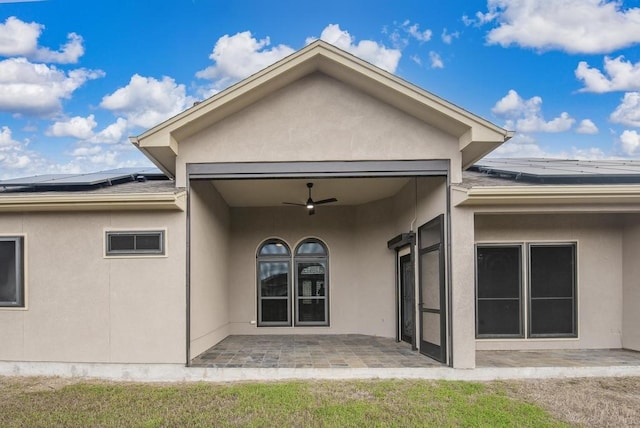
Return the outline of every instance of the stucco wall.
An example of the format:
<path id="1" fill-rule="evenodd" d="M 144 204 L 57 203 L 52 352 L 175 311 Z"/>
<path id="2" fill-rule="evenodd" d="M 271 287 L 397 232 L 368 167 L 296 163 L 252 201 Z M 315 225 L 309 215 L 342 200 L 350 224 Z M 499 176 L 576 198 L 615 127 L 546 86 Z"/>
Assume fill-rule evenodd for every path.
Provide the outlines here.
<path id="1" fill-rule="evenodd" d="M 461 158 L 458 139 L 336 80 L 321 74 L 315 74 L 306 77 L 263 99 L 245 109 L 218 122 L 201 132 L 180 142 L 180 152 L 176 167 L 177 186 L 184 186 L 186 163 L 196 162 L 285 161 L 452 159 L 453 181 L 460 181 Z"/>
<path id="2" fill-rule="evenodd" d="M 623 313 L 622 336 L 622 347 L 640 351 L 640 238 L 640 217 L 637 215 L 629 215 L 626 219 L 623 237 Z"/>
<path id="3" fill-rule="evenodd" d="M 355 292 L 359 285 L 359 279 L 354 279 L 357 270 L 352 257 L 356 252 L 354 246 L 354 233 L 355 211 L 354 207 L 333 207 L 327 206 L 318 209 L 314 216 L 308 216 L 305 211 L 295 207 L 231 208 L 231 224 L 232 236 L 230 270 L 234 274 L 229 277 L 230 297 L 230 318 L 232 334 L 284 334 L 307 333 L 355 333 L 360 322 L 358 316 L 360 301 L 364 297 Z M 300 241 L 308 237 L 317 237 L 327 244 L 329 255 L 329 271 L 330 327 L 258 327 L 250 322 L 256 322 L 257 312 L 256 252 L 260 244 L 268 238 L 281 238 L 293 249 Z"/>
<path id="4" fill-rule="evenodd" d="M 184 212 L 119 212 L 93 213 L 48 213 L 0 214 L 0 233 L 5 235 L 24 234 L 26 254 L 27 309 L 0 309 L 0 360 L 80 362 L 117 362 L 184 363 L 185 320 L 184 313 L 185 299 Z M 167 257 L 141 258 L 104 258 L 104 230 L 145 230 L 166 227 Z"/>
<path id="5" fill-rule="evenodd" d="M 608 214 L 562 214 L 518 215 L 514 214 L 490 215 L 477 215 L 475 219 L 475 238 L 477 243 L 510 242 L 514 243 L 546 241 L 555 242 L 577 241 L 578 338 L 547 340 L 539 339 L 477 340 L 477 349 L 535 349 L 568 348 L 618 348 L 622 346 L 623 268 L 623 230 L 619 216 Z"/>
<path id="6" fill-rule="evenodd" d="M 228 282 L 229 262 L 231 255 L 229 244 L 230 214 L 228 207 L 210 181 L 193 181 L 190 186 L 190 229 L 191 269 L 190 284 L 191 294 L 190 298 L 191 318 L 190 345 L 191 359 L 226 337 L 229 333 L 229 291 Z"/>

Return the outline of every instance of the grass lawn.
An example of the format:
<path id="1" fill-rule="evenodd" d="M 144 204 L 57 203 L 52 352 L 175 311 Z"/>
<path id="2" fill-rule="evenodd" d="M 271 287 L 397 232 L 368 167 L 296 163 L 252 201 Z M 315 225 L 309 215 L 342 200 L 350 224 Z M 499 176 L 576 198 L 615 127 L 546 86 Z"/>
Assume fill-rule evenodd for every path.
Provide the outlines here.
<path id="1" fill-rule="evenodd" d="M 565 426 L 540 407 L 510 398 L 503 385 L 463 382 L 387 380 L 367 381 L 328 381 L 214 384 L 207 383 L 166 385 L 70 381 L 35 378 L 0 378 L 0 427 L 103 426 L 169 427 L 178 426 L 249 426 L 260 427 L 283 426 L 312 427 L 316 426 L 345 427 L 406 426 L 523 427 Z"/>

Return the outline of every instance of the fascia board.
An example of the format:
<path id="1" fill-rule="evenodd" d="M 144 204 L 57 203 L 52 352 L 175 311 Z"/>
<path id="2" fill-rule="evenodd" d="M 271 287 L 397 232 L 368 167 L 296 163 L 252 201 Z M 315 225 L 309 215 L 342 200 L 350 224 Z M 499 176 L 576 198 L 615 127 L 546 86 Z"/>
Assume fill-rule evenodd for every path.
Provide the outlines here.
<path id="1" fill-rule="evenodd" d="M 557 204 L 583 204 L 587 203 L 606 204 L 639 204 L 640 209 L 640 185 L 591 185 L 569 186 L 564 185 L 554 186 L 500 186 L 464 188 L 460 186 L 454 186 L 458 194 L 464 193 L 465 197 L 460 198 L 456 205 L 460 206 L 483 205 L 511 205 L 544 204 L 548 205 Z"/>
<path id="2" fill-rule="evenodd" d="M 186 191 L 175 193 L 137 193 L 112 195 L 71 195 L 67 194 L 49 195 L 0 195 L 0 212 L 60 211 L 92 211 L 115 210 L 186 210 Z"/>

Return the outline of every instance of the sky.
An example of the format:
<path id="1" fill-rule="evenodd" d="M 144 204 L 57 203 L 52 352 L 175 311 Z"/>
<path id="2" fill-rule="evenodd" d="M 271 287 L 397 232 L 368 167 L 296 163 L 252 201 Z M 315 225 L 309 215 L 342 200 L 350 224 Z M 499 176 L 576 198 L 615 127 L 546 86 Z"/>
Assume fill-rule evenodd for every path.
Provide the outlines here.
<path id="1" fill-rule="evenodd" d="M 78 173 L 124 167 L 152 165 L 127 139 L 139 134 L 320 38 L 502 127 L 516 132 L 514 137 L 489 156 L 587 159 L 640 158 L 640 0 L 394 0 L 326 0 L 321 2 L 261 0 L 228 1 L 200 0 L 84 0 L 0 1 L 0 179 L 51 173 Z"/>

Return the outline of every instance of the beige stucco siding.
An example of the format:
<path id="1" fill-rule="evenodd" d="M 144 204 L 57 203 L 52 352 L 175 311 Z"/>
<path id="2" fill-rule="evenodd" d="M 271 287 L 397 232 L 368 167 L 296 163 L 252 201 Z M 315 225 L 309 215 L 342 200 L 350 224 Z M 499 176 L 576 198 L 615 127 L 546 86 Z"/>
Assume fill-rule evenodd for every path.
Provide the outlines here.
<path id="1" fill-rule="evenodd" d="M 360 295 L 361 281 L 356 276 L 360 255 L 354 247 L 356 211 L 353 207 L 334 207 L 327 206 L 318 209 L 314 216 L 309 216 L 303 211 L 295 207 L 251 208 L 232 208 L 232 237 L 230 271 L 234 273 L 229 277 L 230 297 L 230 317 L 232 334 L 280 334 L 305 333 L 357 333 L 361 323 L 359 314 L 363 299 L 368 302 L 367 296 Z M 290 246 L 292 251 L 299 242 L 308 237 L 320 238 L 327 245 L 330 257 L 329 270 L 330 327 L 287 328 L 283 327 L 257 327 L 251 321 L 257 321 L 257 308 L 256 251 L 261 243 L 268 238 L 280 238 Z M 373 244 L 385 246 L 384 242 Z M 382 318 L 387 318 L 386 314 L 381 314 Z"/>
<path id="2" fill-rule="evenodd" d="M 626 219 L 623 237 L 623 305 L 622 346 L 625 348 L 640 351 L 640 262 L 640 217 L 637 215 L 629 215 Z"/>
<path id="3" fill-rule="evenodd" d="M 190 353 L 193 358 L 226 337 L 229 333 L 229 262 L 232 258 L 229 239 L 230 229 L 230 210 L 210 181 L 192 181 L 190 185 L 190 235 L 191 273 L 190 277 L 191 301 L 190 307 L 191 335 Z M 250 264 L 244 269 L 252 269 Z"/>
<path id="4" fill-rule="evenodd" d="M 185 329 L 184 304 L 185 263 L 183 246 L 184 238 L 184 214 L 179 212 L 163 213 L 140 212 L 78 213 L 33 213 L 1 214 L 0 219 L 0 233 L 6 235 L 21 234 L 25 235 L 25 252 L 27 291 L 27 308 L 18 310 L 0 309 L 0 343 L 0 360 L 94 362 L 183 362 Z M 166 229 L 168 257 L 150 258 L 104 258 L 104 230 L 147 230 L 153 228 Z"/>
<path id="5" fill-rule="evenodd" d="M 176 171 L 177 186 L 184 186 L 186 163 L 219 162 L 323 161 L 433 159 L 452 159 L 452 173 L 456 182 L 460 180 L 461 158 L 458 139 L 399 110 L 334 79 L 318 73 L 306 77 L 264 98 L 252 105 L 212 125 L 201 132 L 180 142 Z"/>
<path id="6" fill-rule="evenodd" d="M 622 346 L 623 267 L 623 229 L 620 217 L 612 214 L 528 214 L 516 215 L 505 214 L 501 215 L 475 215 L 475 239 L 477 243 L 524 242 L 577 242 L 578 339 L 545 340 L 539 339 L 515 340 L 477 340 L 477 349 L 533 349 L 556 348 L 618 348 Z"/>

